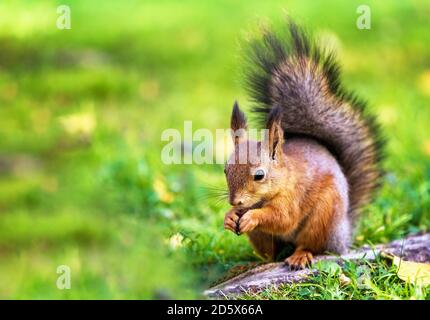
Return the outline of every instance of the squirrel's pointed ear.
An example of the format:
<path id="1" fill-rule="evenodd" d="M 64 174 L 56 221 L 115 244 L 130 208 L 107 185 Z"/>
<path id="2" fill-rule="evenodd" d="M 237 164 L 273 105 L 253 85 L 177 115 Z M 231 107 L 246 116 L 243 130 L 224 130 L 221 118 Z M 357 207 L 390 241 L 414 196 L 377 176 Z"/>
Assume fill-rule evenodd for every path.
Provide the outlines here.
<path id="1" fill-rule="evenodd" d="M 270 157 L 274 160 L 282 156 L 282 150 L 284 142 L 284 132 L 282 128 L 282 113 L 280 107 L 274 107 L 269 114 L 267 123 L 268 135 L 268 141 L 269 153 Z"/>
<path id="2" fill-rule="evenodd" d="M 246 118 L 244 114 L 239 108 L 237 101 L 235 101 L 231 117 L 231 122 L 232 138 L 235 145 L 242 141 L 246 139 L 246 135 L 247 123 Z"/>

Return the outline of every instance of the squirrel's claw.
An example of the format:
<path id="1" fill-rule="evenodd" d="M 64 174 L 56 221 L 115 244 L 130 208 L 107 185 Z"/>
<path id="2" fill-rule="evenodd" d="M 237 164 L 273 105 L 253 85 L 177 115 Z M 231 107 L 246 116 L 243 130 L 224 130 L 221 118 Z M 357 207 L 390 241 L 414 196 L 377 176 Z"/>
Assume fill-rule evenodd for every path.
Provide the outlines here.
<path id="1" fill-rule="evenodd" d="M 233 209 L 226 214 L 224 221 L 224 228 L 227 230 L 229 230 L 237 234 L 237 227 L 239 219 L 239 217 Z"/>
<path id="2" fill-rule="evenodd" d="M 311 252 L 304 250 L 296 250 L 291 256 L 284 260 L 287 267 L 291 270 L 300 270 L 306 268 L 306 267 L 311 265 L 312 263 L 313 256 Z"/>
<path id="3" fill-rule="evenodd" d="M 227 230 L 229 230 L 235 233 L 236 233 L 236 223 L 231 220 L 227 221 L 225 221 L 224 224 L 224 228 Z"/>

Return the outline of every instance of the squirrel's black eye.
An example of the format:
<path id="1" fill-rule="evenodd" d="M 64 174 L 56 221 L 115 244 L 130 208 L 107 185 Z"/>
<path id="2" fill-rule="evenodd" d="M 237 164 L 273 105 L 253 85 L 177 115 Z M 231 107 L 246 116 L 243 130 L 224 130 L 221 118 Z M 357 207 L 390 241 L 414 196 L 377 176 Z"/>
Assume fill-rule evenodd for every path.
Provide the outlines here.
<path id="1" fill-rule="evenodd" d="M 260 169 L 259 169 L 255 172 L 254 177 L 254 181 L 260 181 L 265 177 L 265 173 L 264 170 Z"/>

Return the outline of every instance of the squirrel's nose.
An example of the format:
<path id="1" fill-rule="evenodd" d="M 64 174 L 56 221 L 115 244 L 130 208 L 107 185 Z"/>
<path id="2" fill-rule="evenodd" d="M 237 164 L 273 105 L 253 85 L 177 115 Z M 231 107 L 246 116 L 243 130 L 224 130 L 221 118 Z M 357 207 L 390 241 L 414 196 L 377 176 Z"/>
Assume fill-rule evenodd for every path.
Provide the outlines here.
<path id="1" fill-rule="evenodd" d="M 230 201 L 230 204 L 233 206 L 239 206 L 243 204 L 243 201 L 240 199 L 234 199 Z"/>

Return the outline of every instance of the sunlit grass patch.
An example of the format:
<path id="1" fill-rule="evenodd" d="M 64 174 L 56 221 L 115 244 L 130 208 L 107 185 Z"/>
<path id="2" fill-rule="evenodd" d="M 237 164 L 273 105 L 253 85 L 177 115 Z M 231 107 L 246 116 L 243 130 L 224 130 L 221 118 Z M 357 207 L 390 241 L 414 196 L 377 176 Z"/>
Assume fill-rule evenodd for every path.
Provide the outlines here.
<path id="1" fill-rule="evenodd" d="M 156 1 L 77 1 L 71 1 L 72 29 L 62 31 L 55 27 L 57 1 L 1 1 L 0 6 L 0 272 L 0 298 L 137 298 L 194 297 L 234 266 L 261 262 L 245 238 L 223 230 L 223 216 L 229 206 L 219 191 L 226 188 L 222 165 L 196 165 L 166 166 L 160 161 L 161 132 L 168 128 L 183 129 L 183 120 L 193 120 L 193 129 L 206 128 L 212 130 L 228 127 L 232 103 L 236 98 L 247 109 L 251 104 L 241 86 L 241 39 L 252 29 L 273 19 L 275 26 L 282 22 L 284 9 L 296 20 L 322 35 L 338 49 L 346 86 L 369 100 L 369 107 L 379 118 L 388 141 L 384 183 L 373 204 L 367 207 L 358 227 L 354 245 L 385 242 L 428 229 L 430 222 L 430 102 L 428 92 L 429 46 L 427 40 L 429 3 L 425 1 L 374 2 L 371 6 L 374 14 L 372 30 L 362 31 L 355 28 L 355 3 L 332 1 L 248 2 Z M 257 295 L 248 294 L 243 298 L 300 299 L 429 299 L 429 292 L 400 282 L 390 267 L 379 261 L 369 266 L 370 288 L 359 288 L 358 282 L 361 272 L 355 264 L 348 264 L 340 271 L 325 270 L 306 284 L 269 289 Z M 71 265 L 73 289 L 61 291 L 56 288 L 56 267 L 61 264 Z M 340 273 L 352 280 L 348 287 L 341 284 Z"/>

